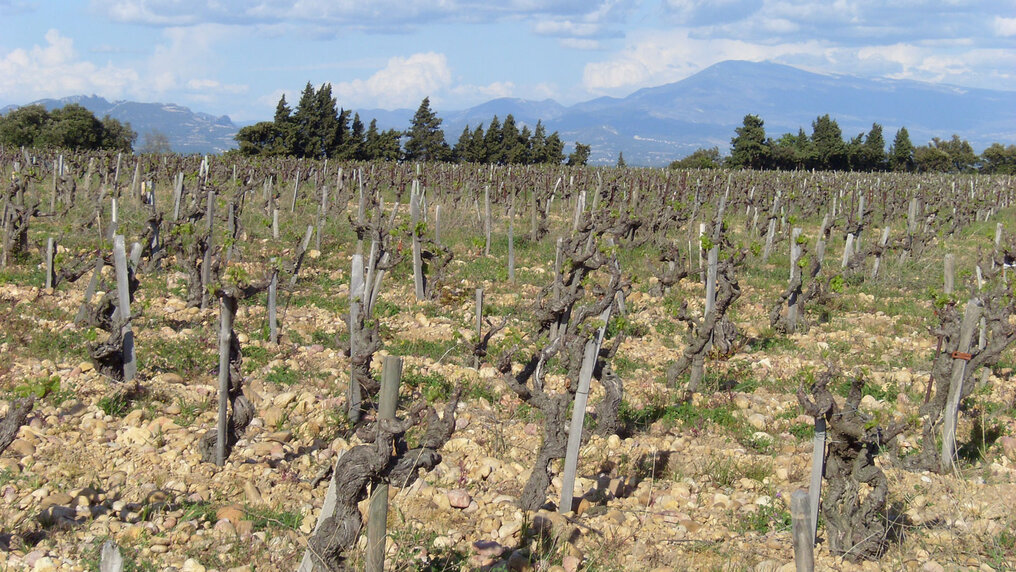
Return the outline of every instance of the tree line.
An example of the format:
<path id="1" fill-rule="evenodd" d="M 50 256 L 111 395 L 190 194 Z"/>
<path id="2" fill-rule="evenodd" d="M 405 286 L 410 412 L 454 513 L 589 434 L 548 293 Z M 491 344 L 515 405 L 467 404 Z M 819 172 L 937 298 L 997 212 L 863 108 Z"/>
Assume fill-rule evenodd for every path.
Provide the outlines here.
<path id="1" fill-rule="evenodd" d="M 37 104 L 18 108 L 0 117 L 0 145 L 17 147 L 58 148 L 81 150 L 95 150 L 102 149 L 131 152 L 137 136 L 128 122 L 123 123 L 107 115 L 100 120 L 89 110 L 78 104 L 69 104 L 49 112 L 44 106 Z"/>
<path id="2" fill-rule="evenodd" d="M 512 164 L 559 164 L 565 161 L 564 144 L 557 131 L 549 134 L 540 120 L 532 130 L 525 125 L 520 128 L 510 113 L 502 123 L 495 115 L 485 129 L 482 124 L 474 129 L 467 125 L 454 146 L 448 145 L 441 125 L 443 120 L 431 109 L 429 98 L 424 98 L 405 131 L 393 129 L 379 131 L 376 119 L 372 119 L 366 129 L 358 114 L 339 108 L 330 84 L 326 83 L 316 89 L 308 81 L 295 108 L 291 109 L 284 95 L 279 100 L 274 119 L 241 128 L 235 138 L 239 144 L 239 153 L 248 156 L 290 156 L 319 159 L 419 161 L 426 162 L 466 162 Z M 585 164 L 590 154 L 590 147 L 576 142 L 575 151 L 567 157 L 568 164 Z"/>
<path id="3" fill-rule="evenodd" d="M 766 136 L 764 122 L 759 116 L 749 114 L 744 117 L 742 126 L 737 128 L 731 142 L 730 156 L 722 160 L 718 148 L 700 149 L 670 166 L 680 168 L 708 168 L 722 166 L 761 170 L 794 170 L 809 169 L 843 171 L 959 172 L 977 172 L 1003 174 L 1016 174 L 1016 145 L 993 144 L 977 156 L 969 142 L 954 134 L 950 139 L 933 138 L 927 145 L 914 147 L 906 127 L 899 128 L 887 151 L 881 124 L 873 123 L 871 130 L 845 141 L 836 120 L 826 114 L 813 120 L 810 136 L 802 127 L 797 134 L 787 133 L 775 140 Z"/>

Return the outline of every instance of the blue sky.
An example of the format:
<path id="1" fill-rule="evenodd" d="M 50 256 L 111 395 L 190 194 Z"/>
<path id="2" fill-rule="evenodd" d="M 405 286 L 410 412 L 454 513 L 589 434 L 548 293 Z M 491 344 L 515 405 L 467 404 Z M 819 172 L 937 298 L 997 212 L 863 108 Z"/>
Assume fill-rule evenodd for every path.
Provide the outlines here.
<path id="1" fill-rule="evenodd" d="M 173 102 L 212 114 L 227 114 L 240 123 L 269 119 L 281 94 L 294 102 L 305 84 L 330 82 L 342 108 L 415 108 L 426 95 L 436 109 L 462 109 L 496 97 L 549 98 L 568 105 L 603 95 L 622 96 L 638 89 L 680 80 L 714 63 L 728 59 L 769 60 L 819 72 L 900 78 L 1016 91 L 1016 1 L 847 1 L 819 2 L 799 0 L 503 0 L 495 3 L 472 0 L 365 1 L 335 0 L 94 0 L 87 2 L 0 0 L 0 105 L 81 94 L 142 101 Z"/>

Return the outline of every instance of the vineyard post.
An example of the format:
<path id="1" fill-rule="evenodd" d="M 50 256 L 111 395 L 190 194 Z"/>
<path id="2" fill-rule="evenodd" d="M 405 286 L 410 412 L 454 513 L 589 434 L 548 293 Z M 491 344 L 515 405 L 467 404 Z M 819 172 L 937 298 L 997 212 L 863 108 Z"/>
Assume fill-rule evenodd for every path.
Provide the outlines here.
<path id="1" fill-rule="evenodd" d="M 295 207 L 297 200 L 298 196 L 298 192 L 300 177 L 300 171 L 301 170 L 297 169 L 293 183 L 293 190 L 292 197 L 290 213 L 295 213 Z"/>
<path id="2" fill-rule="evenodd" d="M 273 198 L 272 211 L 272 229 L 273 239 L 278 240 L 280 232 L 279 231 L 279 212 L 274 200 Z"/>
<path id="3" fill-rule="evenodd" d="M 610 318 L 611 307 L 609 304 L 599 317 L 601 324 L 595 333 L 585 344 L 583 358 L 580 368 L 567 443 L 561 489 L 561 499 L 558 509 L 561 514 L 572 511 L 574 489 L 580 445 L 587 401 L 593 373 L 607 325 Z"/>
<path id="4" fill-rule="evenodd" d="M 228 204 L 227 227 L 228 235 L 231 239 L 227 247 L 225 255 L 225 259 L 228 263 L 232 258 L 233 250 L 233 239 L 235 239 L 237 232 L 236 223 L 235 204 L 231 202 Z"/>
<path id="5" fill-rule="evenodd" d="M 767 261 L 769 256 L 771 253 L 773 241 L 776 229 L 776 221 L 775 217 L 770 217 L 768 223 L 768 227 L 765 241 L 765 245 L 762 259 L 763 263 Z"/>
<path id="6" fill-rule="evenodd" d="M 842 269 L 846 269 L 849 262 L 850 257 L 853 250 L 855 235 L 852 233 L 848 233 L 846 237 L 841 266 Z"/>
<path id="7" fill-rule="evenodd" d="M 814 546 L 817 535 L 817 522 L 821 497 L 821 487 L 824 470 L 826 431 L 826 420 L 824 416 L 816 416 L 814 429 L 813 444 L 812 467 L 809 494 L 809 500 L 811 520 L 811 541 Z"/>
<path id="8" fill-rule="evenodd" d="M 208 237 L 202 262 L 201 271 L 201 289 L 202 293 L 200 306 L 201 310 L 207 308 L 208 302 L 208 286 L 211 280 L 211 267 L 214 231 L 214 216 L 215 190 L 209 190 L 207 194 L 206 219 L 208 222 Z"/>
<path id="9" fill-rule="evenodd" d="M 484 187 L 484 224 L 485 240 L 484 255 L 488 257 L 490 253 L 491 233 L 492 222 L 491 217 L 490 190 L 489 185 Z"/>
<path id="10" fill-rule="evenodd" d="M 268 306 L 269 336 L 270 343 L 277 346 L 279 342 L 278 334 L 277 311 L 278 270 L 276 266 L 276 258 L 271 258 L 272 270 L 272 275 L 269 285 L 267 302 Z"/>
<path id="11" fill-rule="evenodd" d="M 297 253 L 296 261 L 294 265 L 293 273 L 290 279 L 290 287 L 295 287 L 298 279 L 298 275 L 302 265 L 303 258 L 306 252 L 310 242 L 314 229 L 314 225 L 308 225 L 303 239 Z"/>
<path id="12" fill-rule="evenodd" d="M 441 205 L 439 204 L 435 206 L 434 225 L 434 231 L 435 241 L 439 246 L 441 243 L 440 233 L 441 213 Z"/>
<path id="13" fill-rule="evenodd" d="M 350 357 L 355 356 L 357 351 L 356 343 L 359 328 L 361 307 L 366 308 L 364 301 L 364 271 L 362 254 L 353 254 L 352 261 L 349 309 L 350 307 L 349 321 Z M 348 418 L 354 423 L 359 422 L 360 415 L 361 393 L 359 384 L 356 379 L 353 366 L 350 371 L 350 379 L 347 389 Z"/>
<path id="14" fill-rule="evenodd" d="M 810 521 L 808 492 L 801 489 L 793 491 L 791 498 L 792 540 L 794 550 L 794 559 L 797 572 L 814 572 L 814 546 L 812 540 L 812 532 L 813 525 Z"/>
<path id="15" fill-rule="evenodd" d="M 388 510 L 388 484 L 383 482 L 376 485 L 372 492 L 368 510 L 367 533 L 366 568 L 367 572 L 381 572 L 384 567 L 384 562 L 386 539 L 386 525 Z M 397 408 L 399 387 L 402 369 L 402 358 L 388 354 L 383 361 L 382 385 L 380 391 L 378 421 L 394 420 Z"/>
<path id="16" fill-rule="evenodd" d="M 73 322 L 80 324 L 85 320 L 86 315 L 90 302 L 96 291 L 102 270 L 105 264 L 102 256 L 100 254 L 97 258 L 93 272 L 85 291 L 83 301 Z"/>
<path id="17" fill-rule="evenodd" d="M 476 324 L 477 344 L 482 340 L 482 321 L 483 293 L 483 288 L 477 288 L 475 292 L 475 318 Z M 480 359 L 478 355 L 474 355 L 474 369 L 480 369 Z"/>
<path id="18" fill-rule="evenodd" d="M 329 195 L 329 187 L 325 184 L 322 188 L 322 199 L 318 221 L 315 242 L 315 250 L 321 251 L 322 230 L 327 223 Z"/>
<path id="19" fill-rule="evenodd" d="M 888 243 L 890 228 L 891 227 L 887 226 L 883 229 L 879 242 L 879 247 L 872 267 L 871 278 L 874 280 L 877 276 L 884 250 Z"/>
<path id="20" fill-rule="evenodd" d="M 790 275 L 789 282 L 792 286 L 799 279 L 801 272 L 799 265 L 799 261 L 802 255 L 803 248 L 799 241 L 802 232 L 802 228 L 793 228 L 791 234 L 790 257 Z M 787 329 L 789 333 L 795 332 L 797 328 L 798 312 L 798 295 L 799 287 L 791 290 L 787 299 Z"/>
<path id="21" fill-rule="evenodd" d="M 952 253 L 947 253 L 944 258 L 944 293 L 948 295 L 953 293 L 954 288 L 955 258 Z"/>
<path id="22" fill-rule="evenodd" d="M 965 308 L 963 320 L 961 324 L 959 344 L 953 355 L 952 369 L 948 395 L 944 417 L 941 456 L 941 469 L 943 473 L 954 467 L 957 416 L 965 370 L 970 357 L 969 351 L 972 341 L 974 329 L 978 322 L 983 308 L 980 300 L 973 298 L 968 301 Z"/>
<path id="23" fill-rule="evenodd" d="M 585 210 L 586 194 L 585 189 L 579 193 L 575 206 L 572 233 L 577 232 L 582 212 Z"/>
<path id="24" fill-rule="evenodd" d="M 530 200 L 530 242 L 535 243 L 538 238 L 538 203 L 535 185 L 529 192 Z"/>
<path id="25" fill-rule="evenodd" d="M 107 240 L 112 240 L 118 229 L 118 199 L 114 196 L 111 200 L 110 226 L 107 235 Z"/>
<path id="26" fill-rule="evenodd" d="M 122 323 L 121 330 L 123 362 L 124 382 L 132 381 L 136 374 L 137 369 L 134 346 L 134 338 L 130 321 L 131 316 L 130 309 L 129 277 L 124 237 L 116 234 L 113 238 L 113 249 L 117 286 L 119 319 Z"/>
<path id="27" fill-rule="evenodd" d="M 46 265 L 45 288 L 48 290 L 54 288 L 55 280 L 55 271 L 54 262 L 56 247 L 55 241 L 53 237 L 48 237 L 46 251 Z"/>
<path id="28" fill-rule="evenodd" d="M 423 274 L 422 251 L 422 247 L 420 233 L 420 227 L 421 223 L 420 218 L 420 204 L 419 181 L 414 179 L 411 186 L 410 203 L 410 209 L 412 241 L 412 260 L 416 301 L 422 301 L 425 297 L 425 279 Z"/>
<path id="29" fill-rule="evenodd" d="M 978 337 L 977 347 L 981 352 L 987 347 L 987 320 L 983 313 L 979 320 Z M 977 386 L 978 388 L 983 387 L 987 384 L 990 373 L 990 368 L 983 366 L 980 370 L 980 379 Z M 975 267 L 976 273 L 976 278 L 979 292 L 983 289 L 985 282 L 980 265 Z"/>
<path id="30" fill-rule="evenodd" d="M 227 418 L 229 397 L 230 379 L 230 349 L 233 325 L 237 307 L 237 301 L 234 296 L 220 296 L 219 364 L 218 379 L 218 402 L 215 462 L 217 466 L 224 466 L 228 436 Z"/>
<path id="31" fill-rule="evenodd" d="M 84 191 L 86 196 L 90 195 L 93 176 L 94 176 L 95 162 L 95 158 L 93 157 L 89 159 L 89 160 L 84 181 Z"/>
<path id="32" fill-rule="evenodd" d="M 173 196 L 174 203 L 172 221 L 176 222 L 179 218 L 180 207 L 183 193 L 183 173 L 179 171 L 175 178 L 174 185 L 174 191 Z"/>
<path id="33" fill-rule="evenodd" d="M 515 193 L 512 191 L 508 214 L 508 277 L 510 282 L 514 283 L 515 279 L 515 259 L 514 236 Z"/>
<path id="34" fill-rule="evenodd" d="M 998 254 L 1000 244 L 1003 228 L 1003 224 L 1000 222 L 996 224 L 994 240 L 994 255 L 992 258 L 991 269 L 994 270 L 996 266 L 995 258 Z"/>

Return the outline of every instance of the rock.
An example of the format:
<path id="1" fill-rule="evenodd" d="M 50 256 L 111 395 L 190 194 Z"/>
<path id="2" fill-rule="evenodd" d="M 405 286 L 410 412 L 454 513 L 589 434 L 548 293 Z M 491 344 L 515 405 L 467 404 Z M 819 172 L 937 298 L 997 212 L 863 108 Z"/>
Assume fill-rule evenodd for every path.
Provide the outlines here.
<path id="1" fill-rule="evenodd" d="M 775 560 L 768 559 L 770 560 L 764 560 L 760 562 L 753 568 L 753 572 L 775 572 L 781 567 L 781 563 Z"/>
<path id="2" fill-rule="evenodd" d="M 235 504 L 220 507 L 216 512 L 216 520 L 227 520 L 233 523 L 239 523 L 245 516 L 242 507 Z"/>
<path id="3" fill-rule="evenodd" d="M 206 568 L 202 565 L 196 560 L 192 558 L 188 558 L 183 564 L 179 572 L 206 572 Z"/>
<path id="4" fill-rule="evenodd" d="M 528 572 L 533 570 L 533 567 L 528 555 L 521 550 L 515 550 L 509 557 L 507 563 L 508 569 L 517 572 Z"/>
<path id="5" fill-rule="evenodd" d="M 32 570 L 35 572 L 55 572 L 57 569 L 56 565 L 53 560 L 49 557 L 42 557 L 35 561 Z"/>
<path id="6" fill-rule="evenodd" d="M 1009 436 L 1003 436 L 997 440 L 1002 447 L 1004 455 L 1010 460 L 1016 460 L 1016 438 Z"/>
<path id="7" fill-rule="evenodd" d="M 578 568 L 581 563 L 581 559 L 573 555 L 567 555 L 562 558 L 562 567 L 565 572 L 577 572 Z"/>
<path id="8" fill-rule="evenodd" d="M 921 572 L 944 572 L 945 568 L 940 564 L 933 560 L 926 562 L 920 568 Z"/>
<path id="9" fill-rule="evenodd" d="M 471 504 L 472 499 L 468 492 L 462 489 L 456 489 L 448 492 L 447 495 L 449 505 L 454 508 L 463 509 L 467 508 Z"/>
<path id="10" fill-rule="evenodd" d="M 225 519 L 221 519 L 214 524 L 214 530 L 223 534 L 227 536 L 232 536 L 237 534 L 237 531 L 235 527 L 229 520 Z"/>
<path id="11" fill-rule="evenodd" d="M 270 427 L 274 428 L 279 426 L 282 421 L 285 417 L 285 413 L 282 408 L 276 406 L 272 406 L 261 412 L 261 417 L 264 422 L 266 427 Z"/>
<path id="12" fill-rule="evenodd" d="M 244 486 L 244 493 L 248 502 L 249 503 L 255 505 L 263 504 L 263 498 L 258 488 L 250 481 L 245 481 Z"/>
<path id="13" fill-rule="evenodd" d="M 33 455 L 36 453 L 36 447 L 31 443 L 22 439 L 16 439 L 9 445 L 8 450 L 15 452 L 23 457 Z"/>
<path id="14" fill-rule="evenodd" d="M 765 418 L 762 414 L 758 413 L 752 413 L 747 417 L 747 421 L 749 425 L 756 429 L 760 431 L 766 428 L 766 422 Z"/>

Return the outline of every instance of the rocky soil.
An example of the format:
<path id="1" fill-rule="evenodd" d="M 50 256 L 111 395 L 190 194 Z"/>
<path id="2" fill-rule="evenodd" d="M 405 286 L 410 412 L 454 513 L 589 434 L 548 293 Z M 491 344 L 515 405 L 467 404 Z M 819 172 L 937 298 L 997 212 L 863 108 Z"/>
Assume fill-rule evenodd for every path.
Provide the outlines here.
<path id="1" fill-rule="evenodd" d="M 473 370 L 466 340 L 471 339 L 473 287 L 486 286 L 490 303 L 522 313 L 537 287 L 466 279 L 451 284 L 441 302 L 416 303 L 408 280 L 392 278 L 386 284 L 386 349 L 405 357 L 404 404 L 427 397 L 440 403 L 452 383 L 467 386 L 453 438 L 444 446 L 442 463 L 411 486 L 391 488 L 387 563 L 390 569 L 631 570 L 794 570 L 788 506 L 792 491 L 807 486 L 811 457 L 810 418 L 802 415 L 794 394 L 806 374 L 833 360 L 846 370 L 865 367 L 873 391 L 861 405 L 881 419 L 913 420 L 924 390 L 935 342 L 922 318 L 907 314 L 915 307 L 930 316 L 929 305 L 893 288 L 879 298 L 860 290 L 843 295 L 830 321 L 814 326 L 807 335 L 777 336 L 765 329 L 767 306 L 781 287 L 777 280 L 747 279 L 735 320 L 749 339 L 739 354 L 724 362 L 708 361 L 706 390 L 684 409 L 645 422 L 626 437 L 591 435 L 582 448 L 574 511 L 525 513 L 515 506 L 539 443 L 541 419 L 505 388 L 489 365 Z M 0 463 L 0 570 L 96 570 L 101 543 L 114 539 L 135 570 L 294 570 L 321 507 L 328 482 L 315 480 L 339 453 L 357 444 L 340 414 L 350 364 L 334 340 L 346 330 L 340 307 L 298 298 L 284 316 L 284 336 L 278 348 L 261 340 L 264 307 L 241 307 L 237 325 L 245 355 L 246 390 L 258 415 L 223 468 L 201 463 L 196 440 L 214 424 L 216 311 L 187 308 L 180 296 L 183 274 L 142 277 L 135 328 L 141 375 L 139 391 L 122 399 L 86 358 L 83 349 L 94 331 L 73 326 L 85 280 L 49 292 L 11 280 L 1 285 L 0 384 L 5 402 L 58 380 L 58 388 L 41 400 Z M 915 424 L 879 462 L 889 477 L 891 499 L 906 518 L 903 538 L 879 562 L 853 563 L 829 552 L 819 528 L 817 570 L 1001 570 L 1016 562 L 1016 536 L 1012 531 L 1016 506 L 1016 441 L 1003 437 L 954 475 L 906 472 L 897 460 L 918 446 L 919 428 Z M 651 280 L 636 285 L 628 299 L 631 322 L 639 326 L 617 354 L 631 412 L 672 404 L 677 390 L 665 386 L 665 366 L 679 355 L 685 334 L 667 317 L 674 299 L 699 300 L 702 285 L 686 284 L 664 297 L 649 295 Z M 988 386 L 961 415 L 960 444 L 969 442 L 975 424 L 1012 431 L 1010 368 L 996 368 Z M 321 267 L 314 251 L 299 292 L 344 299 L 346 271 Z M 546 265 L 519 270 L 534 281 L 549 271 Z M 353 569 L 362 567 L 362 550 L 350 555 Z M 547 498 L 558 500 L 559 476 Z M 594 384 L 590 411 L 600 397 Z M 322 282 L 339 285 L 322 293 Z"/>

